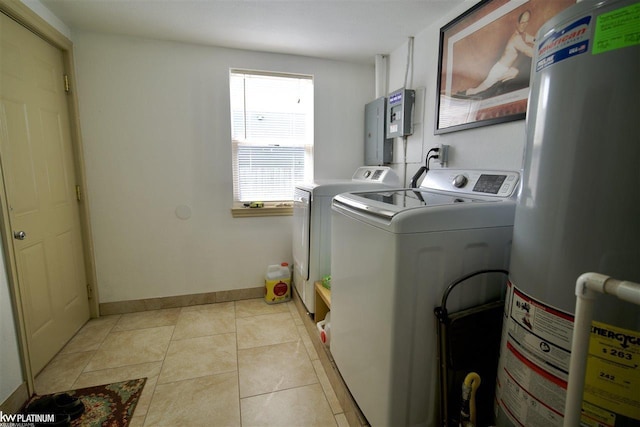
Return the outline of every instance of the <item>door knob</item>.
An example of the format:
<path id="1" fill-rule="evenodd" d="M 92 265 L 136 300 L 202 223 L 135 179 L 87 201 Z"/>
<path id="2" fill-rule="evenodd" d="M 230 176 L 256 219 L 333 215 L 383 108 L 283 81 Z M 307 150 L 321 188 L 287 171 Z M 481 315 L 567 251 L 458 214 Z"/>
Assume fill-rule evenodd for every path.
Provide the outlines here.
<path id="1" fill-rule="evenodd" d="M 18 240 L 24 240 L 26 237 L 26 233 L 23 231 L 18 231 L 14 232 L 14 238 Z"/>

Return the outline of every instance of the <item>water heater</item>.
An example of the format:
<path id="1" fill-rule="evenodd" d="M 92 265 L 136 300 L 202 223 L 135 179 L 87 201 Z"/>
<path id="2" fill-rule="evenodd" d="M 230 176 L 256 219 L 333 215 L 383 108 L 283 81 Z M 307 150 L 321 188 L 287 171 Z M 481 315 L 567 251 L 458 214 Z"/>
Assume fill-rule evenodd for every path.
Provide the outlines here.
<path id="1" fill-rule="evenodd" d="M 526 127 L 527 134 L 522 186 L 517 205 L 496 392 L 496 425 L 501 426 L 551 427 L 562 426 L 574 319 L 576 279 L 583 273 L 594 272 L 636 282 L 640 280 L 640 50 L 640 2 L 629 0 L 599 0 L 579 2 L 548 21 L 538 32 L 531 73 L 531 86 Z M 605 295 L 599 299 L 592 328 L 582 408 L 582 426 L 640 426 L 640 309 Z"/>

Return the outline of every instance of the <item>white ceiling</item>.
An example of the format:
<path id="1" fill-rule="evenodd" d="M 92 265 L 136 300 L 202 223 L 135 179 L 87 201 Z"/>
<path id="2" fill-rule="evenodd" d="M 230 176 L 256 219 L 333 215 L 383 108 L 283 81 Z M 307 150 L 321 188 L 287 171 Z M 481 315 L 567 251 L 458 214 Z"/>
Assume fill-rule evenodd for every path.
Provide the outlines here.
<path id="1" fill-rule="evenodd" d="M 387 54 L 459 5 L 465 0 L 245 0 L 39 0 L 72 30 L 83 30 L 242 49 L 301 55 L 359 62 L 372 63 L 376 54 Z"/>

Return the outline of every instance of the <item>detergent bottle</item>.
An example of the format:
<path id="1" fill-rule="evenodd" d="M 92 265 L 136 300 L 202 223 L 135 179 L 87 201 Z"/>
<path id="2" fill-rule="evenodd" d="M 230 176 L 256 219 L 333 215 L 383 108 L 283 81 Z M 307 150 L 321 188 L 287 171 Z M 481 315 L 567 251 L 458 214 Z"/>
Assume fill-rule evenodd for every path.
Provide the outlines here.
<path id="1" fill-rule="evenodd" d="M 284 262 L 283 263 L 274 265 L 269 265 L 265 277 L 265 302 L 271 304 L 289 301 L 291 298 L 291 272 L 288 263 Z"/>
<path id="2" fill-rule="evenodd" d="M 316 323 L 321 342 L 325 344 L 328 348 L 330 345 L 331 334 L 330 329 L 330 312 L 328 312 L 325 317 L 325 319 L 321 321 Z"/>

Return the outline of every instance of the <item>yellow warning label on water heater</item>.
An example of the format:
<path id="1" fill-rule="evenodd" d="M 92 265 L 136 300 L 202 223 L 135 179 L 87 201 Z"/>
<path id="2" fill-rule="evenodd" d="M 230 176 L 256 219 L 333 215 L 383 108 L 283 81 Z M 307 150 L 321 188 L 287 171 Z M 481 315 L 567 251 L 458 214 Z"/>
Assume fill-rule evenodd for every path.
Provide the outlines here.
<path id="1" fill-rule="evenodd" d="M 584 395 L 584 400 L 589 403 L 605 410 L 640 421 L 640 332 L 632 331 L 593 321 L 591 331 L 588 361 L 586 371 Z M 582 410 L 588 415 L 588 409 L 585 405 Z"/>

